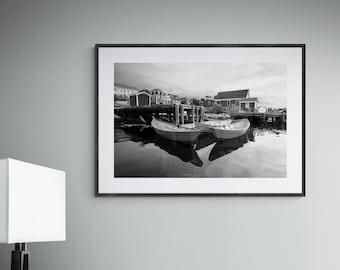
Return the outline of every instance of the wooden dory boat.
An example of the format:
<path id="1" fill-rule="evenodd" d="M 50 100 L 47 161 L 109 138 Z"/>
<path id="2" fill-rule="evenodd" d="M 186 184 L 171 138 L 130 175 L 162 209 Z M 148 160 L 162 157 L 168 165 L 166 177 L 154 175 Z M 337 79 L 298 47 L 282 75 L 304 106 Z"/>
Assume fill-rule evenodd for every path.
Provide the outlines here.
<path id="1" fill-rule="evenodd" d="M 209 128 L 209 129 L 217 139 L 229 139 L 238 137 L 246 133 L 246 132 L 250 126 L 250 123 L 248 119 L 244 119 L 234 120 L 229 119 L 227 120 L 215 121 L 215 120 L 196 123 L 196 127 L 199 128 L 204 129 Z"/>
<path id="2" fill-rule="evenodd" d="M 197 137 L 198 137 L 202 130 L 198 128 L 193 124 L 186 124 L 178 126 L 175 125 L 164 121 L 159 120 L 153 117 L 151 124 L 157 134 L 164 138 L 175 141 L 186 142 L 191 142 L 195 141 Z"/>

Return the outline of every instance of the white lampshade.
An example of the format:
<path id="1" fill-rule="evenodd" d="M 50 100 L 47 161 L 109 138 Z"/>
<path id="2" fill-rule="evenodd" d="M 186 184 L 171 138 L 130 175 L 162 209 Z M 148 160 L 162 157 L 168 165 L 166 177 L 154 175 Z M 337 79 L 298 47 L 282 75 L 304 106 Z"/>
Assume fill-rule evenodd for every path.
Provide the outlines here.
<path id="1" fill-rule="evenodd" d="M 32 164 L 12 159 L 0 159 L 0 243 L 21 243 L 34 242 L 57 241 L 65 241 L 65 172 Z"/>

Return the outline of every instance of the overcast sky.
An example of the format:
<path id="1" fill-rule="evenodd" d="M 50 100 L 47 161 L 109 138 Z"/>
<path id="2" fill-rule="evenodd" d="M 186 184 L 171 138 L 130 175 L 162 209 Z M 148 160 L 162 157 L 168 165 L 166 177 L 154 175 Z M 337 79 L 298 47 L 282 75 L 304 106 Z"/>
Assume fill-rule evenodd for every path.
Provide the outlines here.
<path id="1" fill-rule="evenodd" d="M 233 64 L 223 63 L 204 64 L 196 63 L 191 64 L 155 63 L 116 63 L 114 66 L 115 83 L 118 83 L 143 89 L 151 89 L 158 88 L 172 94 L 176 94 L 181 97 L 196 98 L 201 98 L 207 95 L 214 96 L 217 92 L 244 89 L 250 89 L 250 93 L 251 97 L 258 97 L 259 105 L 274 107 L 286 107 L 286 64 L 278 63 Z"/>

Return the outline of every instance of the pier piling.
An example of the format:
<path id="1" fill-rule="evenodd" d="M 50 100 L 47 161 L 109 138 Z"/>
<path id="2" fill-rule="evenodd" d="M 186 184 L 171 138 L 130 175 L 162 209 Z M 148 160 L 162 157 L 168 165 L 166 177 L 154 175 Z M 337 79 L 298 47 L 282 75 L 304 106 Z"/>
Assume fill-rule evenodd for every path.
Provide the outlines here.
<path id="1" fill-rule="evenodd" d="M 177 104 L 175 104 L 175 125 L 178 126 L 179 124 L 179 105 Z"/>
<path id="2" fill-rule="evenodd" d="M 181 124 L 184 124 L 184 106 L 182 105 L 180 105 L 180 110 L 181 120 Z"/>
<path id="3" fill-rule="evenodd" d="M 127 106 L 116 108 L 114 108 L 114 113 L 119 116 L 124 120 L 131 122 L 137 123 L 141 122 L 139 117 L 142 117 L 147 123 L 151 123 L 152 119 L 152 116 L 155 116 L 156 118 L 171 122 L 174 124 L 179 125 L 184 124 L 189 122 L 193 123 L 204 120 L 204 108 L 201 106 L 190 105 L 184 104 L 170 104 L 168 105 L 156 105 L 134 106 Z"/>

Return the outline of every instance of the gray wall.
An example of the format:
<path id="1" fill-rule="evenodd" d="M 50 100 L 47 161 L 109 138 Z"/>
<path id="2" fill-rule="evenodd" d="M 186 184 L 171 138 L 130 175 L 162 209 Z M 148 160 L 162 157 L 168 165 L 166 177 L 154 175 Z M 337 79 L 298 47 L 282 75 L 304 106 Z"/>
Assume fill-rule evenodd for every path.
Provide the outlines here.
<path id="1" fill-rule="evenodd" d="M 33 270 L 135 269 L 141 270 L 178 269 L 249 269 L 270 270 L 305 269 L 312 270 L 340 268 L 340 213 L 340 180 L 335 171 L 338 163 L 340 127 L 337 123 L 339 112 L 339 81 L 340 1 L 267 1 L 263 0 L 215 1 L 131 1 L 121 0 L 103 1 L 43 1 L 35 0 L 23 1 L 0 1 L 0 157 L 11 157 L 61 169 L 67 171 L 67 243 L 38 243 L 30 245 Z M 95 110 L 94 43 L 307 43 L 307 198 L 286 198 L 156 197 L 94 198 L 95 166 Z M 0 245 L 0 269 L 9 269 L 11 246 Z"/>

